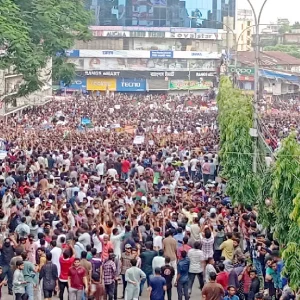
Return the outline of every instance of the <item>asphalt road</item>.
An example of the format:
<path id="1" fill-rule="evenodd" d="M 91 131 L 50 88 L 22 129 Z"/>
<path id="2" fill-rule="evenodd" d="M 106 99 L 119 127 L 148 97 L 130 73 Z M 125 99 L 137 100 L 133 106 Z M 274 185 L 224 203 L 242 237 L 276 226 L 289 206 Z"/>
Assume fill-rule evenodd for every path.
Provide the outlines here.
<path id="1" fill-rule="evenodd" d="M 196 299 L 199 300 L 201 297 L 201 292 L 199 288 L 198 282 L 195 279 L 195 281 L 190 299 L 192 300 Z M 2 299 L 9 300 L 14 300 L 14 297 L 9 295 L 8 296 L 8 292 L 7 287 L 3 286 L 2 289 Z M 146 289 L 146 285 L 145 287 L 142 296 L 139 300 L 148 300 L 150 299 L 148 291 Z M 176 288 L 173 287 L 172 294 L 172 300 L 178 300 L 177 292 Z M 122 284 L 119 284 L 118 287 L 118 296 L 121 296 L 122 294 Z M 41 300 L 36 291 L 35 295 L 34 300 Z M 68 300 L 67 296 L 67 293 L 65 291 L 64 299 Z M 53 297 L 54 300 L 58 299 L 58 297 Z M 167 296 L 164 298 L 167 299 Z"/>

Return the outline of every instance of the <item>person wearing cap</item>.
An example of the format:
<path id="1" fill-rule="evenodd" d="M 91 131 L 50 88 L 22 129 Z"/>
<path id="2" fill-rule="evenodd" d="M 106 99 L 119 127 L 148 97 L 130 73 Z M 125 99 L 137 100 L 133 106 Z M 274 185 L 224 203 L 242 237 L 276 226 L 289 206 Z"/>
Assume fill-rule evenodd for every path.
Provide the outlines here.
<path id="1" fill-rule="evenodd" d="M 131 252 L 132 247 L 131 244 L 126 244 L 125 247 L 125 253 L 124 251 L 121 255 L 121 274 L 123 285 L 123 293 L 121 298 L 124 298 L 125 296 L 125 291 L 127 283 L 126 279 L 125 278 L 126 271 L 131 267 L 131 263 L 130 261 L 134 258 Z"/>
<path id="2" fill-rule="evenodd" d="M 141 269 L 137 267 L 137 260 L 134 258 L 130 260 L 131 267 L 126 270 L 125 277 L 126 284 L 125 295 L 125 299 L 128 300 L 134 300 L 139 298 L 140 290 L 140 284 L 141 280 L 146 279 L 146 275 Z"/>
<path id="3" fill-rule="evenodd" d="M 13 291 L 15 296 L 15 300 L 22 300 L 24 295 L 25 295 L 25 287 L 27 283 L 24 278 L 23 272 L 24 266 L 24 264 L 22 260 L 18 260 L 16 263 L 16 270 L 14 271 L 13 278 Z"/>

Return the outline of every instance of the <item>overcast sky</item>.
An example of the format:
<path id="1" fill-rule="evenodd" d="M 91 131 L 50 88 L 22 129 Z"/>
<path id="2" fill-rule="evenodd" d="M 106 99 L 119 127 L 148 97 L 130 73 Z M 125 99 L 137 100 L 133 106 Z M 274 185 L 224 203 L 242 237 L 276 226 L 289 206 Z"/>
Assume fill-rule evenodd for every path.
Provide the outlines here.
<path id="1" fill-rule="evenodd" d="M 299 15 L 300 7 L 300 0 L 268 0 L 263 11 L 261 23 L 276 22 L 277 18 L 288 18 L 292 24 L 294 21 L 300 21 L 300 13 Z M 248 4 L 247 0 L 236 0 L 238 9 L 244 8 L 245 9 L 250 8 L 249 4 Z M 257 15 L 261 6 L 264 1 L 262 0 L 251 0 L 256 9 Z"/>

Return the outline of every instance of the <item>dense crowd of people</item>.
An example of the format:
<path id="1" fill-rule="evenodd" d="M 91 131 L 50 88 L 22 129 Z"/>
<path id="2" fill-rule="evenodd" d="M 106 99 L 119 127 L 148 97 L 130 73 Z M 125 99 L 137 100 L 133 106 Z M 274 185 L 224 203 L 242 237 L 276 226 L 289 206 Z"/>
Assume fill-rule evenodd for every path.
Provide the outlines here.
<path id="1" fill-rule="evenodd" d="M 226 181 L 219 176 L 217 113 L 214 100 L 190 94 L 185 96 L 108 94 L 95 97 L 82 96 L 59 98 L 43 107 L 33 108 L 8 120 L 0 129 L 0 137 L 4 141 L 7 155 L 2 161 L 0 175 L 0 197 L 1 201 L 0 222 L 1 229 L 0 290 L 8 289 L 8 293 L 18 299 L 51 299 L 55 294 L 62 300 L 67 292 L 70 300 L 109 299 L 123 298 L 127 300 L 138 299 L 147 295 L 146 286 L 151 300 L 171 299 L 176 286 L 178 299 L 193 299 L 199 287 L 204 300 L 242 300 L 293 299 L 295 295 L 288 285 L 288 279 L 281 276 L 283 264 L 278 243 L 257 221 L 258 213 L 254 207 L 235 207 L 226 195 Z"/>

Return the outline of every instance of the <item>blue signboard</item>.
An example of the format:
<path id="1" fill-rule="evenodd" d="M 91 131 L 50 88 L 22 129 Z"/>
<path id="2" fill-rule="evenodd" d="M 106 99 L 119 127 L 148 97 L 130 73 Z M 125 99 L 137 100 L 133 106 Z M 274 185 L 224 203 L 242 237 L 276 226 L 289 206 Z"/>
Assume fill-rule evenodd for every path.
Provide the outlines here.
<path id="1" fill-rule="evenodd" d="M 79 77 L 75 79 L 70 85 L 66 86 L 62 80 L 60 83 L 60 87 L 61 89 L 65 89 L 65 87 L 67 91 L 76 90 L 86 90 L 86 78 L 84 77 Z"/>
<path id="2" fill-rule="evenodd" d="M 117 91 L 124 92 L 136 92 L 145 91 L 146 89 L 146 79 L 139 79 L 131 78 L 133 79 L 118 78 L 117 81 Z"/>
<path id="3" fill-rule="evenodd" d="M 65 53 L 66 56 L 69 57 L 79 57 L 79 55 L 80 51 L 78 50 L 66 50 Z"/>
<path id="4" fill-rule="evenodd" d="M 154 51 L 150 51 L 150 58 L 173 58 L 173 51 L 168 51 L 152 50 Z"/>
<path id="5" fill-rule="evenodd" d="M 79 57 L 79 55 L 80 51 L 78 50 L 63 50 L 61 51 L 56 53 L 56 56 L 61 57 L 59 56 L 63 56 L 65 55 L 67 57 Z"/>

